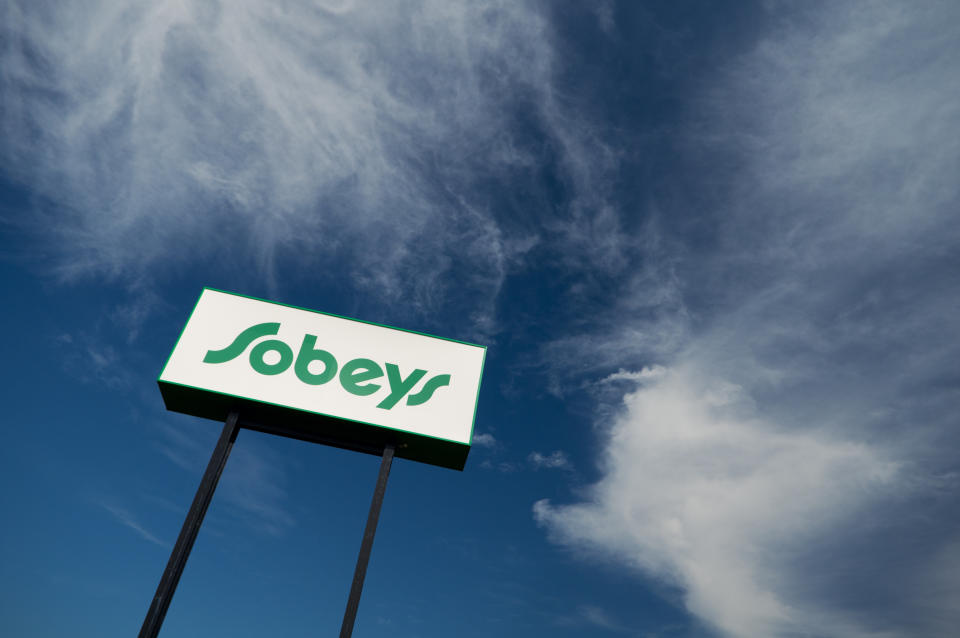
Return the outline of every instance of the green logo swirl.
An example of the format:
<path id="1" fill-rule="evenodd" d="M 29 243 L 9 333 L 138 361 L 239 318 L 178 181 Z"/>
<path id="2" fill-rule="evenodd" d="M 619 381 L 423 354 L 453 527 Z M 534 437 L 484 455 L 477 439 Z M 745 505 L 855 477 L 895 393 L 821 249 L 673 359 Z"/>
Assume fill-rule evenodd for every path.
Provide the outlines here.
<path id="1" fill-rule="evenodd" d="M 261 337 L 271 335 L 276 335 L 279 331 L 280 323 L 262 323 L 250 327 L 243 331 L 236 337 L 232 343 L 222 350 L 210 350 L 206 354 L 202 362 L 215 364 L 227 362 L 242 354 L 253 341 Z"/>

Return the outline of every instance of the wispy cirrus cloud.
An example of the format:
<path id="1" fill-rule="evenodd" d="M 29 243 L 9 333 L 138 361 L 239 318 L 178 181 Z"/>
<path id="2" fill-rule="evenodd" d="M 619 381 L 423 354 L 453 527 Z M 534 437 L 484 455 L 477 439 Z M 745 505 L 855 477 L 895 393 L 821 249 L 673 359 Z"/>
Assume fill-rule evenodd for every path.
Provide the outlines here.
<path id="1" fill-rule="evenodd" d="M 282 455 L 263 445 L 259 445 L 251 441 L 244 441 L 244 445 L 237 447 L 231 455 L 230 463 L 224 474 L 222 490 L 224 502 L 228 505 L 231 514 L 250 526 L 265 534 L 280 536 L 296 524 L 296 519 L 290 511 L 289 496 L 285 466 L 289 461 Z"/>
<path id="2" fill-rule="evenodd" d="M 527 457 L 527 461 L 534 470 L 549 469 L 572 470 L 573 467 L 566 453 L 560 450 L 556 450 L 546 454 L 536 451 L 531 452 Z"/>
<path id="3" fill-rule="evenodd" d="M 592 122 L 567 106 L 554 87 L 555 62 L 548 17 L 537 3 L 507 2 L 481 4 L 427 1 L 389 5 L 350 3 L 162 2 L 126 7 L 98 1 L 80 8 L 45 2 L 11 2 L 4 8 L 0 123 L 5 141 L 0 157 L 5 173 L 44 196 L 31 226 L 59 253 L 53 264 L 64 277 L 104 276 L 141 282 L 160 271 L 220 262 L 237 265 L 277 284 L 277 271 L 292 260 L 317 272 L 350 273 L 351 285 L 421 309 L 453 306 L 485 334 L 496 330 L 496 300 L 506 275 L 546 234 L 565 247 L 560 254 L 597 264 L 619 260 L 618 219 L 595 178 L 617 164 Z M 548 160 L 573 196 L 566 204 L 544 206 L 551 193 L 539 176 Z M 494 185 L 527 192 L 532 202 L 516 200 Z"/>
<path id="4" fill-rule="evenodd" d="M 233 447 L 217 493 L 225 507 L 221 511 L 224 515 L 233 517 L 241 524 L 265 534 L 280 536 L 296 524 L 296 519 L 290 511 L 287 486 L 289 461 L 266 444 L 254 433 L 246 432 Z M 202 471 L 209 459 L 210 447 L 188 429 L 170 422 L 157 423 L 154 445 L 158 452 L 180 468 L 195 473 Z"/>
<path id="5" fill-rule="evenodd" d="M 472 440 L 472 444 L 485 448 L 493 448 L 497 446 L 497 440 L 491 433 L 478 433 L 473 436 Z"/>
<path id="6" fill-rule="evenodd" d="M 160 539 L 144 527 L 135 516 L 125 509 L 108 502 L 100 501 L 98 503 L 101 507 L 112 515 L 117 522 L 137 533 L 140 537 L 149 542 L 165 548 L 169 548 L 170 544 Z"/>
<path id="7" fill-rule="evenodd" d="M 631 629 L 619 622 L 607 611 L 598 605 L 583 604 L 578 606 L 572 613 L 564 615 L 556 619 L 557 625 L 568 627 L 590 627 L 610 632 L 623 633 L 630 633 Z"/>
<path id="8" fill-rule="evenodd" d="M 960 495 L 956 465 L 957 361 L 960 326 L 954 319 L 960 306 L 960 230 L 955 221 L 960 144 L 952 134 L 960 125 L 960 77 L 954 71 L 960 52 L 952 27 L 960 15 L 954 3 L 924 4 L 845 2 L 800 8 L 774 4 L 755 47 L 717 71 L 688 114 L 689 165 L 702 171 L 704 192 L 714 196 L 715 209 L 698 213 L 698 243 L 678 252 L 661 289 L 678 293 L 674 314 L 685 328 L 670 348 L 651 348 L 661 334 L 647 314 L 615 313 L 616 331 L 585 334 L 581 370 L 606 375 L 606 385 L 636 383 L 607 420 L 603 476 L 580 503 L 556 505 L 540 500 L 533 512 L 559 543 L 623 560 L 682 589 L 687 607 L 714 629 L 728 636 L 947 636 L 960 618 L 945 592 L 958 592 L 960 579 L 945 575 L 956 567 L 956 508 Z M 630 371 L 630 360 L 661 363 L 658 374 Z"/>

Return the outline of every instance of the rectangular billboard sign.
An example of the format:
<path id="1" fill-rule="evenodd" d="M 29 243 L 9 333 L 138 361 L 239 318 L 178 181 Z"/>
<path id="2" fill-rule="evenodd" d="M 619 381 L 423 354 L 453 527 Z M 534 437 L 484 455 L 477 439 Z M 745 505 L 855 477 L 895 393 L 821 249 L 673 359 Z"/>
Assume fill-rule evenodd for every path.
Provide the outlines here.
<path id="1" fill-rule="evenodd" d="M 158 380 L 164 403 L 169 410 L 224 421 L 231 411 L 238 410 L 243 427 L 379 454 L 386 443 L 395 444 L 395 456 L 462 470 L 469 452 L 485 353 L 483 347 L 205 288 Z"/>

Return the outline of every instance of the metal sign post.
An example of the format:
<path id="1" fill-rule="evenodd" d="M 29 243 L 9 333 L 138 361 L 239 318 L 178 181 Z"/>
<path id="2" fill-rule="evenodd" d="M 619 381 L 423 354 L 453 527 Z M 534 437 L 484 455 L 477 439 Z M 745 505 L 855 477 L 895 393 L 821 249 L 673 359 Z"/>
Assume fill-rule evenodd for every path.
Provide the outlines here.
<path id="1" fill-rule="evenodd" d="M 351 588 L 340 633 L 340 638 L 350 638 L 352 633 L 367 568 L 387 483 L 394 453 L 394 446 L 389 444 L 384 448 L 379 474 L 370 508 Z"/>
<path id="2" fill-rule="evenodd" d="M 139 638 L 154 638 L 158 635 L 172 598 L 223 470 L 239 430 L 238 413 L 234 411 L 229 414 L 183 525 L 139 634 Z"/>
<path id="3" fill-rule="evenodd" d="M 157 638 L 167 611 L 232 448 L 240 429 L 237 412 L 231 412 L 225 424 L 177 540 L 139 634 L 138 638 Z M 340 638 L 351 638 L 374 539 L 394 454 L 394 445 L 388 444 L 384 448 L 378 477 L 365 528 L 340 633 Z"/>

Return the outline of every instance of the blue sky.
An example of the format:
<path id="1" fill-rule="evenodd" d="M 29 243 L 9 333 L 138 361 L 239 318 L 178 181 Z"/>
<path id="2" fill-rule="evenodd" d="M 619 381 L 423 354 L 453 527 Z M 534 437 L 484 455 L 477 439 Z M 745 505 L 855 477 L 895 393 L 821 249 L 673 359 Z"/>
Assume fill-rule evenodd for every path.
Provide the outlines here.
<path id="1" fill-rule="evenodd" d="M 203 285 L 489 346 L 473 449 L 462 473 L 399 460 L 394 464 L 354 636 L 940 637 L 960 626 L 960 469 L 957 464 L 960 339 L 960 135 L 960 5 L 954 2 L 398 2 L 88 2 L 81 5 L 11 0 L 0 8 L 0 284 L 4 299 L 2 493 L 0 632 L 12 636 L 130 636 L 138 630 L 219 430 L 218 424 L 164 411 L 155 380 Z M 246 431 L 240 433 L 161 635 L 304 636 L 338 631 L 377 469 L 377 458 Z"/>

